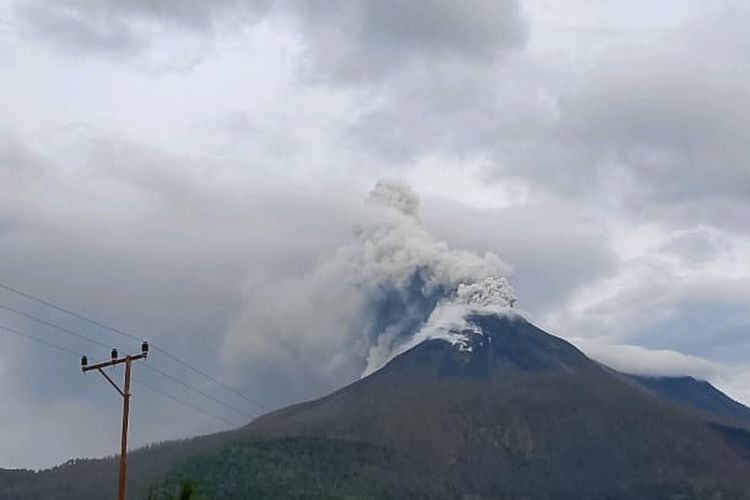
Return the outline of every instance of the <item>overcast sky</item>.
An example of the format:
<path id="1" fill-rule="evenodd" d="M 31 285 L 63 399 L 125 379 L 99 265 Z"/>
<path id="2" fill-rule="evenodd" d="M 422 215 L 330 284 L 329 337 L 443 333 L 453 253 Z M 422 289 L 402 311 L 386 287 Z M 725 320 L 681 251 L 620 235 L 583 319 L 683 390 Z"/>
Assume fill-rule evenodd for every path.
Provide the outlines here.
<path id="1" fill-rule="evenodd" d="M 290 316 L 303 344 L 275 332 L 287 318 L 283 293 L 313 277 L 340 246 L 350 242 L 368 192 L 381 177 L 407 182 L 421 197 L 419 218 L 430 234 L 456 248 L 498 254 L 511 268 L 519 303 L 534 322 L 620 369 L 657 374 L 690 374 L 708 378 L 739 400 L 750 403 L 750 35 L 750 5 L 742 0 L 527 0 L 329 0 L 130 0 L 0 0 L 0 281 L 145 338 L 272 407 L 315 396 L 356 379 L 357 374 L 324 356 L 302 307 Z M 77 358 L 0 330 L 0 467 L 46 467 L 76 456 L 101 456 L 117 450 L 120 400 L 103 379 L 79 372 Z M 127 350 L 137 344 L 0 289 L 0 324 L 101 359 L 107 351 L 7 310 L 11 307 Z M 135 445 L 223 429 L 229 426 L 136 385 L 131 436 Z M 137 366 L 136 377 L 238 425 L 250 418 Z M 149 363 L 246 412 L 259 409 L 155 352 Z M 310 306 L 310 315 L 336 315 Z M 262 336 L 264 352 L 252 352 Z"/>

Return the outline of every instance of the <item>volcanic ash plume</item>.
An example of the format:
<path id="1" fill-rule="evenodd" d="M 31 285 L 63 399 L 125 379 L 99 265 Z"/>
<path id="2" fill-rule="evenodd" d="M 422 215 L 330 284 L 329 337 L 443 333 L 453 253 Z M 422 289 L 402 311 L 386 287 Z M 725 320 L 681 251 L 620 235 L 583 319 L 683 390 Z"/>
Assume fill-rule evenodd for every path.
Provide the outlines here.
<path id="1" fill-rule="evenodd" d="M 433 238 L 417 220 L 419 197 L 407 186 L 393 181 L 379 181 L 370 193 L 364 219 L 355 230 L 354 242 L 338 249 L 330 259 L 322 263 L 309 276 L 253 291 L 248 298 L 245 312 L 229 334 L 235 346 L 257 356 L 278 356 L 294 359 L 308 380 L 338 378 L 331 386 L 347 381 L 352 373 L 367 374 L 379 368 L 396 354 L 419 339 L 445 336 L 449 324 L 457 323 L 471 311 L 504 311 L 515 301 L 512 288 L 506 278 L 511 270 L 496 254 L 488 252 L 483 255 L 450 248 L 447 243 Z"/>

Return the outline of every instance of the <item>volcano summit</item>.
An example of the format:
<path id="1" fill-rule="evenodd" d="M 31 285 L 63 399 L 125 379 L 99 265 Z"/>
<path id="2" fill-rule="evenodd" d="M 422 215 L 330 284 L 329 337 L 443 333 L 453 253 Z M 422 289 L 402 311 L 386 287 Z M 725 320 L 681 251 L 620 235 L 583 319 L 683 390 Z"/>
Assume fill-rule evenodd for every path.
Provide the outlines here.
<path id="1" fill-rule="evenodd" d="M 719 415 L 709 415 L 671 403 L 637 383 L 587 358 L 571 344 L 545 333 L 519 316 L 474 313 L 467 317 L 464 329 L 451 331 L 454 339 L 427 339 L 391 361 L 382 370 L 330 396 L 268 415 L 254 422 L 247 430 L 265 436 L 318 436 L 375 443 L 399 451 L 426 465 L 446 492 L 478 498 L 552 498 L 556 499 L 633 498 L 742 498 L 750 484 L 750 433 L 746 430 L 750 420 L 729 422 Z"/>

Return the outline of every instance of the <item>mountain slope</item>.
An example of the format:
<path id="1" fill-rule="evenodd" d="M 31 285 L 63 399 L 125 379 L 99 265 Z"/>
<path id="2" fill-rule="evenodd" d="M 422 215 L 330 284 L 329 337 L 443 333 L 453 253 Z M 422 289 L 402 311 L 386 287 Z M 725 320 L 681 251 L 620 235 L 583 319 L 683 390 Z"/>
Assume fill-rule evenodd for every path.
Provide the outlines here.
<path id="1" fill-rule="evenodd" d="M 716 417 L 720 417 L 733 420 L 742 423 L 750 428 L 750 409 L 729 397 L 707 382 L 687 376 L 683 377 L 664 377 L 630 376 L 645 387 L 664 398 Z"/>
<path id="2" fill-rule="evenodd" d="M 429 464 L 436 477 L 443 477 L 461 493 L 502 498 L 593 498 L 637 492 L 645 494 L 663 489 L 688 492 L 710 490 L 738 492 L 749 486 L 750 463 L 743 457 L 743 443 L 728 442 L 726 434 L 718 431 L 696 415 L 681 410 L 593 362 L 567 342 L 547 334 L 522 319 L 497 316 L 473 316 L 471 329 L 464 332 L 466 343 L 454 345 L 443 340 L 426 341 L 398 357 L 380 371 L 325 398 L 267 415 L 250 425 L 247 431 L 259 436 L 316 436 L 363 441 L 396 449 Z"/>
<path id="3" fill-rule="evenodd" d="M 558 500 L 747 499 L 750 488 L 750 434 L 741 426 L 730 425 L 723 415 L 713 417 L 724 405 L 697 406 L 704 396 L 677 400 L 673 391 L 614 372 L 594 362 L 564 340 L 545 333 L 519 317 L 477 314 L 468 317 L 464 330 L 448 332 L 444 339 L 426 340 L 390 361 L 383 369 L 328 396 L 271 413 L 236 431 L 145 449 L 131 455 L 131 491 L 134 498 L 143 498 L 149 482 L 168 492 L 181 479 L 197 480 L 214 500 L 257 498 L 334 499 L 433 498 Z M 81 461 L 38 474 L 12 473 L 13 480 L 5 484 L 0 473 L 0 499 L 56 498 L 106 497 L 114 484 L 116 465 L 113 460 Z"/>

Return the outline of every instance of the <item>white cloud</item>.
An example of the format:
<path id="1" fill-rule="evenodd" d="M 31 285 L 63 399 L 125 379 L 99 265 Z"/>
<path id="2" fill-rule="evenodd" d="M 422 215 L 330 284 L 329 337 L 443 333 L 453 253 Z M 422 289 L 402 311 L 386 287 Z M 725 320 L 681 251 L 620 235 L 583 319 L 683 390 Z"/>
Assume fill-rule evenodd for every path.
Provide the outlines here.
<path id="1" fill-rule="evenodd" d="M 634 345 L 616 344 L 604 344 L 595 340 L 579 339 L 572 339 L 573 343 L 589 357 L 607 366 L 623 373 L 638 375 L 674 377 L 679 376 L 691 376 L 703 380 L 711 379 L 723 374 L 723 368 L 719 365 L 698 357 L 685 354 L 670 350 L 653 350 Z"/>

